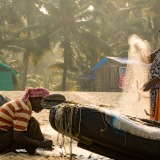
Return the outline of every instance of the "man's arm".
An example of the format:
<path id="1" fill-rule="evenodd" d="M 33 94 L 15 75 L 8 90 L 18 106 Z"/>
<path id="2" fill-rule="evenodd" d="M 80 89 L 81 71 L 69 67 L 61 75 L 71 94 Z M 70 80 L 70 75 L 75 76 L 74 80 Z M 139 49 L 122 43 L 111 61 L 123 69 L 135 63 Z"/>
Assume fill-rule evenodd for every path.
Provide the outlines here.
<path id="1" fill-rule="evenodd" d="M 18 142 L 25 145 L 32 146 L 36 148 L 40 147 L 41 148 L 47 149 L 48 150 L 52 150 L 53 148 L 52 149 L 53 144 L 52 140 L 48 140 L 40 141 L 34 140 L 24 135 L 22 131 L 14 131 L 13 135 L 13 139 Z"/>
<path id="2" fill-rule="evenodd" d="M 159 82 L 160 80 L 160 78 L 159 77 L 155 77 L 155 78 L 149 81 L 143 85 L 143 91 L 149 91 L 153 85 Z"/>

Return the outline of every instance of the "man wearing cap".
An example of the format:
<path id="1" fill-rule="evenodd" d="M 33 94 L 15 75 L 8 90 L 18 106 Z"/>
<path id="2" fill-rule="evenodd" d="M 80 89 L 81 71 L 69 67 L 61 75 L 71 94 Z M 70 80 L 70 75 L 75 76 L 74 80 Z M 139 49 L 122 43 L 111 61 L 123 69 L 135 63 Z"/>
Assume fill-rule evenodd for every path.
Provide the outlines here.
<path id="1" fill-rule="evenodd" d="M 49 91 L 47 89 L 43 88 L 30 88 L 26 90 L 24 95 L 22 99 L 18 99 L 12 100 L 4 104 L 0 107 L 0 153 L 6 153 L 11 151 L 15 151 L 17 149 L 26 149 L 26 151 L 30 154 L 34 155 L 35 154 L 38 147 L 49 150 L 52 150 L 53 142 L 50 140 L 44 140 L 44 137 L 40 129 L 40 127 L 38 121 L 33 117 L 32 116 L 32 111 L 38 113 L 43 109 L 41 105 L 41 100 L 45 97 L 49 95 Z"/>

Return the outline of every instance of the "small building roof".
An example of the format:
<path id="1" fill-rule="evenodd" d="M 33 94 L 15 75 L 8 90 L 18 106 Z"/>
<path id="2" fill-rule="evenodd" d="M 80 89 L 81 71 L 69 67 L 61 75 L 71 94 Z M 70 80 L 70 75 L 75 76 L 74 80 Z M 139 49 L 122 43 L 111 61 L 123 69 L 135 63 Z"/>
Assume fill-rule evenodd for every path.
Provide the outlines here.
<path id="1" fill-rule="evenodd" d="M 101 67 L 107 60 L 111 59 L 123 64 L 127 64 L 130 63 L 128 59 L 127 58 L 115 57 L 106 57 L 102 59 L 101 59 L 96 65 L 92 67 L 86 75 L 81 76 L 77 77 L 80 79 L 91 80 L 96 78 L 95 71 Z"/>
<path id="2" fill-rule="evenodd" d="M 15 75 L 20 74 L 10 66 L 0 61 L 0 71 L 1 69 L 1 68 L 7 71 L 11 71 L 13 75 Z"/>
<path id="3" fill-rule="evenodd" d="M 127 64 L 132 63 L 129 59 L 128 61 L 128 58 L 116 57 L 106 57 L 104 58 L 98 62 L 95 66 L 91 68 L 91 71 L 95 72 L 93 71 L 95 71 L 104 64 L 107 60 L 111 59 L 123 64 Z"/>

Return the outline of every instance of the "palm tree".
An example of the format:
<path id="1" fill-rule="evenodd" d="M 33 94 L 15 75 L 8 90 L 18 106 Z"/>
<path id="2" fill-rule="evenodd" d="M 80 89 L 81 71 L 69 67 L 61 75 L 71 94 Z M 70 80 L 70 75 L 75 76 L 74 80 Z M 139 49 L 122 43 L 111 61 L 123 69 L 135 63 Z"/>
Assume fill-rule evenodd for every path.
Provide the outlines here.
<path id="1" fill-rule="evenodd" d="M 12 0 L 14 1 L 10 1 L 4 2 L 2 6 L 0 11 L 3 12 L 2 16 L 1 18 L 3 23 L 2 24 L 4 27 L 1 28 L 6 32 L 3 32 L 6 38 L 1 39 L 1 48 L 6 49 L 4 50 L 9 49 L 13 51 L 16 49 L 18 52 L 22 52 L 23 54 L 23 67 L 22 80 L 21 89 L 24 90 L 26 82 L 27 72 L 30 59 L 32 57 L 34 63 L 37 64 L 39 60 L 43 55 L 45 51 L 49 49 L 49 42 L 47 39 L 47 34 L 49 33 L 44 33 L 43 28 L 39 28 L 41 27 L 36 23 L 37 16 L 43 14 L 40 10 L 41 4 L 39 0 L 31 0 L 27 1 L 23 0 Z M 1 35 L 1 37 L 5 37 L 3 36 Z"/>
<path id="2" fill-rule="evenodd" d="M 155 47 L 158 36 L 157 32 L 158 32 L 159 21 L 158 20 L 159 16 L 158 7 L 160 4 L 159 0 L 131 0 L 116 0 L 112 1 L 98 0 L 88 0 L 87 2 L 83 0 L 50 0 L 46 1 L 36 0 L 5 0 L 0 3 L 0 29 L 1 55 L 4 54 L 2 49 L 6 49 L 13 52 L 23 53 L 23 75 L 22 90 L 25 86 L 28 66 L 31 61 L 36 65 L 43 56 L 50 48 L 58 44 L 63 52 L 63 63 L 58 64 L 63 70 L 61 90 L 66 90 L 66 82 L 69 77 L 77 76 L 78 74 L 82 74 L 96 63 L 102 57 L 110 55 L 115 55 L 126 56 L 128 48 L 128 36 L 134 33 L 151 42 Z M 43 6 L 46 10 L 46 14 L 39 10 Z M 89 9 L 92 4 L 93 9 Z"/>
<path id="3" fill-rule="evenodd" d="M 103 25 L 103 29 L 102 33 L 103 39 L 105 39 L 107 43 L 110 47 L 112 54 L 116 56 L 125 56 L 126 58 L 128 51 L 128 37 L 133 34 L 136 34 L 144 39 L 148 40 L 151 43 L 152 47 L 158 46 L 157 45 L 158 40 L 159 20 L 159 11 L 158 9 L 160 5 L 160 1 L 158 0 L 153 0 L 155 1 L 150 0 L 146 1 L 147 0 L 120 0 L 108 1 L 102 0 L 98 1 L 96 0 L 92 0 L 91 3 L 95 8 L 102 8 L 102 10 L 105 14 L 105 19 L 103 18 L 104 22 Z"/>
<path id="4" fill-rule="evenodd" d="M 80 67 L 79 63 L 80 64 L 86 67 L 87 66 L 86 61 L 88 61 L 88 57 L 90 57 L 90 61 L 95 58 L 96 60 L 97 56 L 93 56 L 92 54 L 96 51 L 97 55 L 101 51 L 108 51 L 108 47 L 104 41 L 99 37 L 97 35 L 99 29 L 99 25 L 96 22 L 93 15 L 93 11 L 88 10 L 88 6 L 83 7 L 79 0 L 65 0 L 67 1 L 61 0 L 59 0 L 55 1 L 48 1 L 50 2 L 44 4 L 44 6 L 48 13 L 43 20 L 44 20 L 48 27 L 47 27 L 50 32 L 50 36 L 49 37 L 51 41 L 55 44 L 60 43 L 60 46 L 63 51 L 63 74 L 61 90 L 66 90 L 66 86 L 67 72 L 68 69 L 73 69 L 77 68 L 78 71 L 79 67 Z M 52 22 L 50 21 L 48 22 L 47 20 L 51 20 L 52 18 Z M 83 59 L 84 63 L 82 63 L 81 59 Z M 49 26 L 48 24 L 50 24 L 50 28 Z M 92 61 L 91 64 L 89 65 L 92 65 Z"/>

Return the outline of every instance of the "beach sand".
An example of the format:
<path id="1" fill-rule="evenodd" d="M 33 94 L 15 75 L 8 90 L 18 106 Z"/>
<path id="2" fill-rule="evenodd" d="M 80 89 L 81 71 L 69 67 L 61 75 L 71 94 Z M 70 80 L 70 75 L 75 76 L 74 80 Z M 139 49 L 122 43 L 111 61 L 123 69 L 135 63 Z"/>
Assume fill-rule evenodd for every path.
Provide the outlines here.
<path id="1" fill-rule="evenodd" d="M 33 112 L 33 116 L 39 121 L 42 131 L 44 134 L 46 138 L 52 139 L 55 146 L 53 151 L 44 151 L 39 149 L 38 152 L 41 155 L 31 156 L 25 153 L 11 153 L 13 152 L 4 155 L 0 155 L 0 160 L 29 160 L 27 159 L 34 160 L 57 160 L 70 159 L 69 153 L 70 154 L 71 153 L 76 155 L 76 159 L 88 159 L 95 160 L 101 159 L 106 160 L 110 160 L 109 158 L 101 156 L 83 149 L 77 147 L 77 142 L 73 141 L 72 145 L 70 142 L 70 138 L 63 138 L 50 126 L 49 119 L 49 111 L 51 110 L 45 109 L 39 113 L 38 114 Z M 121 112 L 123 114 L 125 114 L 125 108 L 119 107 L 119 101 L 121 97 L 121 92 L 50 92 L 53 93 L 58 93 L 64 95 L 68 101 L 73 101 L 82 104 L 88 104 L 101 105 L 104 107 L 106 106 L 107 108 Z M 22 97 L 23 93 L 22 91 L 14 91 L 10 92 L 4 91 L 2 93 L 11 99 L 20 98 Z M 130 112 L 127 112 L 128 115 L 130 113 L 132 116 L 136 116 L 130 107 Z M 141 111 L 141 116 L 146 118 L 145 114 Z M 61 145 L 63 141 L 65 145 L 65 150 Z M 72 153 L 71 151 L 72 148 Z"/>

